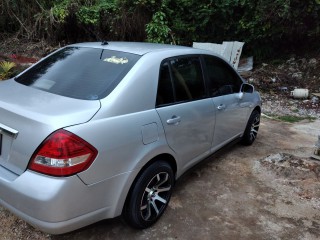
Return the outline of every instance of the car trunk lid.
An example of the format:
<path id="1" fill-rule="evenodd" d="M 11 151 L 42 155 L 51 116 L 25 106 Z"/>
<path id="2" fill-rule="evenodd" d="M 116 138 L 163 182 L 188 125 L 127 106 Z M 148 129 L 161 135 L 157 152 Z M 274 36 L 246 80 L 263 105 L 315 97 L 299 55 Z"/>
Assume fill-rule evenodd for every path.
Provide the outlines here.
<path id="1" fill-rule="evenodd" d="M 61 128 L 84 123 L 90 120 L 100 108 L 100 100 L 82 100 L 70 98 L 50 93 L 26 86 L 18 83 L 13 80 L 8 80 L 0 83 L 0 166 L 1 166 L 19 175 L 24 172 L 28 165 L 31 156 L 44 139 L 54 131 Z"/>

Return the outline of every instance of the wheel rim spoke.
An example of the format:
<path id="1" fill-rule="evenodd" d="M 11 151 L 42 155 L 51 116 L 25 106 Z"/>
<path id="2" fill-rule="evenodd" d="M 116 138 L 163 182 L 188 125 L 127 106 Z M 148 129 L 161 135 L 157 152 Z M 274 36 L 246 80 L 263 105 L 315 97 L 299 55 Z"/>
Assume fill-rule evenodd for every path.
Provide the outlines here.
<path id="1" fill-rule="evenodd" d="M 149 203 L 145 206 L 147 206 L 147 216 L 146 214 L 145 218 L 147 221 L 151 216 L 152 215 L 151 210 L 150 203 Z"/>
<path id="2" fill-rule="evenodd" d="M 257 134 L 259 132 L 257 130 L 253 129 L 251 131 L 254 135 L 254 133 Z"/>
<path id="3" fill-rule="evenodd" d="M 162 180 L 164 181 L 159 182 L 160 181 L 160 177 L 158 173 L 157 176 L 157 177 L 159 183 L 154 186 L 156 188 L 158 188 L 166 182 L 167 182 L 167 181 L 169 177 L 169 176 L 166 172 L 166 175 L 164 179 Z"/>
<path id="4" fill-rule="evenodd" d="M 141 207 L 140 209 L 141 211 L 147 209 L 147 204 L 142 206 Z"/>
<path id="5" fill-rule="evenodd" d="M 159 210 L 155 202 L 153 201 L 151 201 L 151 205 L 152 205 L 156 213 L 156 215 L 159 215 Z"/>
<path id="6" fill-rule="evenodd" d="M 259 125 L 259 123 L 256 123 L 251 126 L 254 128 L 259 128 L 260 123 Z M 255 126 L 255 124 L 256 124 L 256 125 Z"/>
<path id="7" fill-rule="evenodd" d="M 158 195 L 157 194 L 154 198 L 154 203 L 156 199 L 157 200 L 163 203 L 164 204 L 168 203 L 167 202 L 166 200 Z"/>
<path id="8" fill-rule="evenodd" d="M 251 139 L 255 139 L 256 138 L 256 134 L 252 133 L 250 134 L 251 138 Z"/>
<path id="9" fill-rule="evenodd" d="M 171 188 L 171 186 L 164 188 L 158 188 L 157 191 L 158 193 L 163 192 L 169 191 Z"/>

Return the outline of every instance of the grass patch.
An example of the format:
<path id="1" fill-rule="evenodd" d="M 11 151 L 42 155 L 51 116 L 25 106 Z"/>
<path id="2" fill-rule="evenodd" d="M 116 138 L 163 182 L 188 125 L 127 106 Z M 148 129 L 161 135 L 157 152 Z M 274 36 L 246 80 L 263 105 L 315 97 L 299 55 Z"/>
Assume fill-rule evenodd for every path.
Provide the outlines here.
<path id="1" fill-rule="evenodd" d="M 309 120 L 307 121 L 312 122 L 316 120 L 317 119 L 316 117 L 306 116 L 296 116 L 288 115 L 280 116 L 272 114 L 271 114 L 266 115 L 276 120 L 277 120 L 290 123 L 296 123 L 305 120 Z"/>

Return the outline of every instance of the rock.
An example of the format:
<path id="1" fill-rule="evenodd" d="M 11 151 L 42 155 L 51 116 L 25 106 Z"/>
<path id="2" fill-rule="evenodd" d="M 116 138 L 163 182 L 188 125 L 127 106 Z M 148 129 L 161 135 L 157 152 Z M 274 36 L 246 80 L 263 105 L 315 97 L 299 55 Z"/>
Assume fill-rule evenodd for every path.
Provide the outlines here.
<path id="1" fill-rule="evenodd" d="M 255 81 L 255 79 L 253 78 L 249 78 L 248 81 L 250 83 L 254 83 Z"/>
<path id="2" fill-rule="evenodd" d="M 290 67 L 287 69 L 291 72 L 295 72 L 297 70 L 295 68 L 291 67 Z"/>
<path id="3" fill-rule="evenodd" d="M 319 103 L 319 98 L 314 96 L 315 97 L 312 97 L 311 101 L 314 105 L 315 104 Z"/>
<path id="4" fill-rule="evenodd" d="M 303 76 L 302 77 L 302 72 L 297 72 L 292 74 L 292 78 L 299 80 L 301 80 Z"/>
<path id="5" fill-rule="evenodd" d="M 295 58 L 293 57 L 289 59 L 289 61 L 288 59 L 286 63 L 290 64 L 294 64 L 295 62 Z"/>
<path id="6" fill-rule="evenodd" d="M 309 67 L 315 68 L 317 66 L 318 62 L 315 58 L 311 58 L 313 59 L 310 59 L 308 63 Z"/>
<path id="7" fill-rule="evenodd" d="M 304 58 L 300 59 L 300 60 L 302 64 L 306 64 L 307 63 L 307 59 L 305 58 Z"/>

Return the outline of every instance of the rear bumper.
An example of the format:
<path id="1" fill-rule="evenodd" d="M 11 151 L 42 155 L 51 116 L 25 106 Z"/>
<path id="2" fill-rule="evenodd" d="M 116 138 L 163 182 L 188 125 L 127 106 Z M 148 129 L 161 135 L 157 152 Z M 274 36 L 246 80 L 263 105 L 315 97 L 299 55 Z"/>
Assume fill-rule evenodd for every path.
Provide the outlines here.
<path id="1" fill-rule="evenodd" d="M 125 201 L 120 199 L 121 194 L 118 189 L 126 180 L 129 174 L 123 174 L 96 184 L 90 185 L 86 185 L 76 176 L 61 178 L 50 177 L 29 171 L 24 172 L 21 176 L 12 175 L 4 172 L 8 171 L 0 167 L 0 204 L 33 226 L 45 232 L 53 234 L 59 234 L 66 233 L 106 218 L 112 218 L 118 215 L 116 209 L 123 207 L 118 205 Z"/>
<path id="2" fill-rule="evenodd" d="M 22 219 L 29 223 L 29 224 L 42 231 L 47 233 L 54 234 L 61 234 L 69 232 L 91 224 L 103 219 L 104 220 L 109 208 L 105 208 L 97 210 L 75 218 L 64 221 L 58 222 L 48 222 L 34 218 L 17 209 L 0 199 L 0 204 Z"/>

